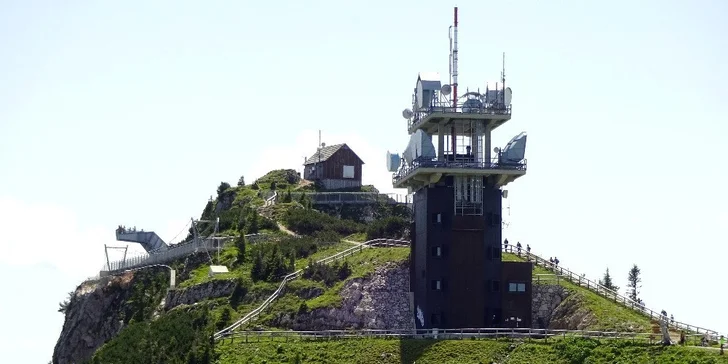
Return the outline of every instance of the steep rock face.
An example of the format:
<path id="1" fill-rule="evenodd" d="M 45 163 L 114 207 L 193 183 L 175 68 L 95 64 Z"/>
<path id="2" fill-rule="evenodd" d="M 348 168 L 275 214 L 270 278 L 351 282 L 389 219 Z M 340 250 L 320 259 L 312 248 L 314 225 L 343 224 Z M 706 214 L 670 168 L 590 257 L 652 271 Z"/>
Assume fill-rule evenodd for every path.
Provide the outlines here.
<path id="1" fill-rule="evenodd" d="M 67 308 L 62 332 L 54 349 L 53 364 L 80 363 L 90 358 L 98 347 L 115 336 L 124 327 L 122 308 L 124 303 L 130 296 L 130 288 L 134 280 L 134 273 L 130 272 L 120 276 L 102 278 L 97 281 L 91 281 L 85 282 L 78 286 Z"/>
<path id="2" fill-rule="evenodd" d="M 366 278 L 352 279 L 346 282 L 340 293 L 342 298 L 341 307 L 331 307 L 315 309 L 309 312 L 296 314 L 283 314 L 276 318 L 276 326 L 290 328 L 294 330 L 362 329 L 412 329 L 414 325 L 413 317 L 410 311 L 408 293 L 408 287 L 409 273 L 406 264 L 389 263 L 378 267 L 373 274 Z"/>
<path id="3" fill-rule="evenodd" d="M 559 285 L 532 284 L 532 328 L 537 328 L 542 329 L 547 328 L 551 328 L 551 324 L 555 310 L 564 300 L 570 293 L 567 289 Z"/>
<path id="4" fill-rule="evenodd" d="M 549 328 L 556 329 L 583 330 L 596 323 L 596 318 L 592 311 L 585 305 L 582 295 L 572 294 L 567 296 L 553 312 Z"/>
<path id="5" fill-rule="evenodd" d="M 230 296 L 235 288 L 236 284 L 234 280 L 214 280 L 201 284 L 195 285 L 189 288 L 169 291 L 166 296 L 164 306 L 165 310 L 169 310 L 177 306 L 184 304 L 193 304 L 204 300 L 217 298 L 221 297 Z"/>

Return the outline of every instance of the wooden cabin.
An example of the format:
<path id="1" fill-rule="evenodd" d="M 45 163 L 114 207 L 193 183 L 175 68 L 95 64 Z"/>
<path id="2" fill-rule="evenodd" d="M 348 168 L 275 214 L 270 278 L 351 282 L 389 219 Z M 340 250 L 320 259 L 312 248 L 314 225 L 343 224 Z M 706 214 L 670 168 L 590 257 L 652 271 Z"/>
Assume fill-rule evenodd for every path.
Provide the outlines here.
<path id="1" fill-rule="evenodd" d="M 315 181 L 319 181 L 325 189 L 330 190 L 349 188 L 361 187 L 362 183 L 362 167 L 364 163 L 348 145 L 344 144 L 338 144 L 323 147 L 318 149 L 316 153 L 305 161 L 304 166 L 304 179 Z"/>

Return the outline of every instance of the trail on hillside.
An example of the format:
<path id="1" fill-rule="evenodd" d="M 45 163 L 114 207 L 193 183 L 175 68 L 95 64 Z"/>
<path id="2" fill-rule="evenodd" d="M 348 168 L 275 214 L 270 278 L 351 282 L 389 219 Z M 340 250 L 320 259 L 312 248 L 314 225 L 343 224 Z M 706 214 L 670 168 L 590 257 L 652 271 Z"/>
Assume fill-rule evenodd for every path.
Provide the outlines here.
<path id="1" fill-rule="evenodd" d="M 289 235 L 296 237 L 300 236 L 287 228 L 282 224 L 280 222 L 276 222 L 277 225 L 280 230 Z"/>

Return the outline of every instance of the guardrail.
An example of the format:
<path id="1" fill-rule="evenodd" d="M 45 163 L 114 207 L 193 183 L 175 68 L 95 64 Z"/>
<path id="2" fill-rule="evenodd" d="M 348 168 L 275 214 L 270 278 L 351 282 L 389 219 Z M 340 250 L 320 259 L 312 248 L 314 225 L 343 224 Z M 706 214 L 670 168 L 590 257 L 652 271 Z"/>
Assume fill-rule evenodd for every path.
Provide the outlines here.
<path id="1" fill-rule="evenodd" d="M 411 204 L 412 200 L 411 196 L 398 194 L 386 194 L 374 192 L 311 192 L 309 193 L 295 192 L 291 194 L 292 200 L 298 200 L 303 195 L 310 199 L 313 204 L 361 204 L 376 203 L 401 204 Z"/>
<path id="2" fill-rule="evenodd" d="M 274 293 L 269 296 L 261 305 L 246 315 L 229 326 L 219 331 L 214 334 L 214 339 L 219 340 L 229 335 L 235 330 L 249 322 L 260 315 L 263 311 L 269 307 L 271 303 L 283 293 L 286 286 L 289 281 L 299 278 L 304 272 L 304 268 L 287 275 L 279 285 Z M 409 241 L 392 239 L 373 239 L 317 261 L 318 264 L 328 264 L 345 258 L 362 251 L 365 248 L 373 246 L 409 246 Z"/>
<path id="3" fill-rule="evenodd" d="M 501 163 L 497 158 L 492 158 L 491 161 L 476 162 L 460 161 L 421 160 L 419 161 L 415 161 L 410 165 L 406 165 L 395 173 L 392 178 L 394 184 L 410 175 L 420 168 L 446 168 L 469 169 L 485 170 L 489 169 L 523 171 L 526 171 L 527 167 L 527 162 L 525 159 L 520 162 Z"/>
<path id="4" fill-rule="evenodd" d="M 144 253 L 121 260 L 115 261 L 105 264 L 101 270 L 101 274 L 107 274 L 142 267 L 166 263 L 184 256 L 199 252 L 215 251 L 219 245 L 224 244 L 223 239 L 215 238 L 213 239 L 194 239 L 190 241 L 170 246 L 168 250 L 152 254 Z M 248 234 L 244 236 L 249 242 L 254 243 L 266 238 L 266 234 Z"/>
<path id="5" fill-rule="evenodd" d="M 272 195 L 265 200 L 265 206 L 269 206 L 274 205 L 278 196 L 277 194 L 277 190 L 275 190 Z"/>
<path id="6" fill-rule="evenodd" d="M 239 331 L 226 336 L 221 340 L 230 339 L 231 344 L 239 339 L 243 342 L 259 342 L 263 339 L 275 340 L 280 339 L 287 341 L 292 340 L 321 339 L 353 339 L 370 338 L 403 339 L 494 339 L 502 338 L 517 339 L 543 339 L 547 341 L 551 338 L 586 338 L 632 340 L 632 341 L 643 340 L 650 344 L 660 342 L 662 335 L 651 333 L 619 332 L 609 331 L 569 330 L 534 329 L 528 328 L 464 328 L 462 329 L 373 330 L 368 329 L 348 330 L 293 331 Z M 699 342 L 702 335 L 686 335 L 686 342 Z"/>
<path id="7" fill-rule="evenodd" d="M 416 110 L 412 118 L 408 123 L 408 132 L 412 132 L 416 128 L 420 126 L 429 115 L 440 113 L 451 113 L 474 114 L 503 115 L 510 115 L 512 111 L 511 106 L 502 104 L 492 103 L 482 103 L 478 106 L 468 104 L 464 101 L 459 103 L 454 108 L 450 102 L 437 102 L 433 105 Z"/>
<path id="8" fill-rule="evenodd" d="M 523 250 L 519 250 L 515 247 L 510 245 L 502 247 L 504 252 L 516 254 L 524 257 L 535 262 L 536 264 L 552 271 L 558 276 L 572 283 L 590 290 L 606 298 L 614 301 L 650 317 L 650 319 L 665 319 L 665 317 L 659 312 L 646 308 L 643 303 L 635 301 L 616 292 L 582 275 L 577 274 L 566 268 L 557 265 L 533 253 Z M 675 329 L 695 332 L 701 334 L 719 335 L 717 331 L 673 320 L 668 320 L 668 326 Z"/>

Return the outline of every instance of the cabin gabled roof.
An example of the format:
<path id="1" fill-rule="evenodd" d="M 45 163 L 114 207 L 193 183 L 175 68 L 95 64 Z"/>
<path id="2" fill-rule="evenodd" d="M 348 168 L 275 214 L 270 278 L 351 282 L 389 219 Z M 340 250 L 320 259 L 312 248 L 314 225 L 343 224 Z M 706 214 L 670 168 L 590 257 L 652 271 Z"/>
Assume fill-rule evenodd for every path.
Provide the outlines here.
<path id="1" fill-rule="evenodd" d="M 351 150 L 344 142 L 343 144 L 339 144 L 327 146 L 319 149 L 314 155 L 309 158 L 304 162 L 304 166 L 320 162 L 324 162 L 328 160 L 332 156 L 341 149 L 347 149 Z M 352 150 L 352 152 L 359 160 L 363 164 L 364 162 Z"/>

